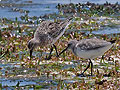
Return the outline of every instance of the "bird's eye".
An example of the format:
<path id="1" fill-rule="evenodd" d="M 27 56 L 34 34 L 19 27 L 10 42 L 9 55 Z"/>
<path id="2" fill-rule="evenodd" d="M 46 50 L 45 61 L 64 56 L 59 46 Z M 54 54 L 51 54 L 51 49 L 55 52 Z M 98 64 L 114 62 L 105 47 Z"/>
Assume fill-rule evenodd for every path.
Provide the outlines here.
<path id="1" fill-rule="evenodd" d="M 68 46 L 71 46 L 71 43 L 69 43 Z"/>

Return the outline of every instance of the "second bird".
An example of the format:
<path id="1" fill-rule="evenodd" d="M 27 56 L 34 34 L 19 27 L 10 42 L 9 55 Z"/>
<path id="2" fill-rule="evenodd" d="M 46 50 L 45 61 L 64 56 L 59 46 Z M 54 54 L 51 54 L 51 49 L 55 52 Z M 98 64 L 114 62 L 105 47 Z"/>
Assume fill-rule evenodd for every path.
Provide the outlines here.
<path id="1" fill-rule="evenodd" d="M 75 40 L 71 40 L 68 44 L 68 46 L 58 55 L 60 55 L 65 51 L 68 49 L 71 49 L 73 53 L 77 56 L 85 59 L 89 59 L 89 63 L 87 67 L 82 73 L 81 75 L 80 73 L 80 76 L 84 76 L 84 73 L 90 66 L 91 63 L 91 76 L 92 74 L 92 70 L 93 64 L 91 60 L 92 59 L 97 58 L 95 57 L 101 56 L 113 46 L 113 43 L 115 43 L 115 40 L 108 42 L 107 41 L 95 38 L 90 38 L 92 39 L 83 39 L 79 41 Z"/>

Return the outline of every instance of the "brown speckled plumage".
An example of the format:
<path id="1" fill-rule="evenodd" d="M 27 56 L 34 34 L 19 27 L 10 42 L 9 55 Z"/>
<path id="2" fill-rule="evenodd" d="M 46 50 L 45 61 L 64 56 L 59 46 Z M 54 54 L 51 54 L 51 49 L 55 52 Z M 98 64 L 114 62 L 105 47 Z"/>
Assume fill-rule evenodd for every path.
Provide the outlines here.
<path id="1" fill-rule="evenodd" d="M 60 37 L 64 34 L 65 30 L 70 23 L 72 18 L 67 19 L 62 21 L 55 22 L 49 21 L 43 21 L 38 27 L 35 32 L 34 37 L 34 38 L 29 41 L 28 44 L 28 49 L 29 47 L 31 54 L 30 52 L 30 57 L 31 57 L 33 49 L 38 46 L 42 47 L 45 46 L 51 45 L 52 46 L 53 45 L 55 47 L 56 51 L 57 54 L 57 50 L 54 44 Z M 50 55 L 53 49 L 51 47 Z"/>
<path id="2" fill-rule="evenodd" d="M 34 37 L 37 41 L 38 39 L 41 45 L 40 46 L 44 45 L 53 44 L 57 41 L 54 42 L 55 39 L 56 41 L 56 38 L 62 33 L 60 32 L 64 32 L 62 31 L 66 28 L 65 27 L 69 22 L 69 20 L 65 20 L 65 21 L 54 22 L 50 21 L 43 21 L 38 27 L 34 35 Z"/>

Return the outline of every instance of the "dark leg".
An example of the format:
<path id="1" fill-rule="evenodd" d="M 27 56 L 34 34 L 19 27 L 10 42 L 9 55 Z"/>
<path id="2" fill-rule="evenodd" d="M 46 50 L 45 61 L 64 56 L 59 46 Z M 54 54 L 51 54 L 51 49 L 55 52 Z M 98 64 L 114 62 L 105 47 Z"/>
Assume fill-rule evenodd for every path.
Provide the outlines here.
<path id="1" fill-rule="evenodd" d="M 92 72 L 93 64 L 91 60 L 92 59 L 89 59 L 89 63 L 85 70 L 80 74 L 77 76 L 84 76 L 84 73 L 90 66 L 91 63 L 91 75 L 92 77 Z"/>
<path id="2" fill-rule="evenodd" d="M 59 57 L 56 46 L 53 44 L 53 46 L 55 49 L 56 53 L 56 57 Z"/>
<path id="3" fill-rule="evenodd" d="M 90 66 L 91 62 L 89 60 L 89 63 L 85 70 L 80 74 L 77 75 L 83 77 L 85 76 L 84 73 Z"/>
<path id="4" fill-rule="evenodd" d="M 83 75 L 84 73 L 90 66 L 91 60 L 88 65 L 84 71 L 82 73 Z"/>
<path id="5" fill-rule="evenodd" d="M 50 51 L 49 56 L 44 59 L 46 60 L 50 60 L 52 55 L 51 54 L 53 50 L 53 47 L 51 47 Z"/>
<path id="6" fill-rule="evenodd" d="M 92 72 L 93 64 L 91 60 L 92 59 L 89 59 L 91 64 L 91 75 L 92 77 Z"/>

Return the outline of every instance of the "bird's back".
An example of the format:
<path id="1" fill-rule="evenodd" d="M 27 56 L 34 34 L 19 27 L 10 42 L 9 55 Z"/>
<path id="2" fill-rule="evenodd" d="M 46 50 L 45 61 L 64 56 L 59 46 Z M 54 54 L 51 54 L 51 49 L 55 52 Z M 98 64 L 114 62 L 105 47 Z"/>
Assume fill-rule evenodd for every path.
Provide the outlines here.
<path id="1" fill-rule="evenodd" d="M 60 38 L 64 33 L 65 30 L 63 29 L 65 29 L 67 24 L 68 24 L 70 20 L 68 18 L 67 20 L 55 22 L 49 21 L 43 21 L 38 27 L 34 35 L 34 36 L 36 39 L 40 38 L 40 36 L 44 35 L 48 36 L 46 38 L 54 39 L 53 40 L 55 43 L 56 41 L 56 40 Z"/>
<path id="2" fill-rule="evenodd" d="M 54 37 L 55 35 L 61 33 L 59 32 L 63 32 L 62 31 L 69 22 L 68 18 L 67 20 L 54 22 L 50 21 L 43 21 L 38 27 L 36 31 L 36 33 L 44 34 L 48 34 Z"/>
<path id="3" fill-rule="evenodd" d="M 78 47 L 82 50 L 92 50 L 104 47 L 110 45 L 111 45 L 111 43 L 101 39 L 96 38 L 93 38 L 89 39 L 84 39 L 79 41 L 76 45 L 76 47 Z"/>
<path id="4" fill-rule="evenodd" d="M 77 43 L 75 49 L 74 47 L 74 52 L 73 53 L 78 56 L 86 59 L 93 59 L 104 54 L 104 53 L 112 47 L 112 43 L 111 42 L 107 42 L 107 41 L 95 38 L 90 38 L 92 39 L 84 39 L 80 41 Z"/>

